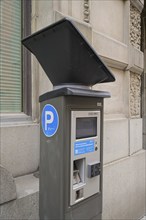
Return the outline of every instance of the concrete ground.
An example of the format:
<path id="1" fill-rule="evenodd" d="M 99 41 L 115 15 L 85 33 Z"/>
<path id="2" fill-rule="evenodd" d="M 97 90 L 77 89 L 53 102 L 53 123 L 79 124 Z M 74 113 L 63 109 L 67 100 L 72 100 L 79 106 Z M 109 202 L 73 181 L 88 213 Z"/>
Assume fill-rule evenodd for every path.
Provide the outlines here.
<path id="1" fill-rule="evenodd" d="M 17 199 L 15 199 L 9 202 L 4 203 L 0 208 L 0 220 L 9 220 L 7 219 L 16 220 L 27 220 L 25 219 L 32 220 L 39 220 L 39 178 L 35 178 L 38 176 L 36 175 L 31 174 L 24 176 L 15 178 L 16 187 L 17 195 Z M 142 218 L 136 220 L 146 220 L 146 216 L 145 216 Z"/>

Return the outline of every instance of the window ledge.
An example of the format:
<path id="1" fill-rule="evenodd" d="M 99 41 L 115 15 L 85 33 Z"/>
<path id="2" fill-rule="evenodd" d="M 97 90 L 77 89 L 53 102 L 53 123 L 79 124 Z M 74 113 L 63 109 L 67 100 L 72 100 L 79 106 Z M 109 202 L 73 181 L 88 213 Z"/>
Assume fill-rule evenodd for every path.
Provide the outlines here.
<path id="1" fill-rule="evenodd" d="M 19 113 L 5 114 L 2 113 L 0 116 L 0 127 L 7 126 L 25 124 L 31 124 L 36 122 L 32 120 L 32 117 L 27 115 L 23 113 Z"/>

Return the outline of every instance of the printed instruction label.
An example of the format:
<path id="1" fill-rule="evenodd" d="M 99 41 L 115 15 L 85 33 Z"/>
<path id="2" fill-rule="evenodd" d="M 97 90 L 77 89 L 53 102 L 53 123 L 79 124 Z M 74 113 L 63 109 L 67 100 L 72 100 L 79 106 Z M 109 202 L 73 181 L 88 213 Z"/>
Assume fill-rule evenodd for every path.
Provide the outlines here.
<path id="1" fill-rule="evenodd" d="M 94 151 L 94 140 L 87 140 L 83 141 L 76 141 L 74 144 L 74 155 L 77 155 L 89 153 Z"/>

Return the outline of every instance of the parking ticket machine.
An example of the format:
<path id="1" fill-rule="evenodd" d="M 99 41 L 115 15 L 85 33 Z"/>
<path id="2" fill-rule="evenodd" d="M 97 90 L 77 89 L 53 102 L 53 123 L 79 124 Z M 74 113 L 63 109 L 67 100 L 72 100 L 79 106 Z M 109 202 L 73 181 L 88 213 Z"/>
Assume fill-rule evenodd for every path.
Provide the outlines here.
<path id="1" fill-rule="evenodd" d="M 23 44 L 35 55 L 45 71 L 54 86 L 53 90 L 40 96 L 40 121 L 41 125 L 40 134 L 40 219 L 45 220 L 52 219 L 56 220 L 83 219 L 101 219 L 102 209 L 102 178 L 103 156 L 103 102 L 104 98 L 110 97 L 110 93 L 103 91 L 95 91 L 90 88 L 96 83 L 115 81 L 114 77 L 99 57 L 76 28 L 70 20 L 64 19 L 30 36 L 23 40 Z"/>

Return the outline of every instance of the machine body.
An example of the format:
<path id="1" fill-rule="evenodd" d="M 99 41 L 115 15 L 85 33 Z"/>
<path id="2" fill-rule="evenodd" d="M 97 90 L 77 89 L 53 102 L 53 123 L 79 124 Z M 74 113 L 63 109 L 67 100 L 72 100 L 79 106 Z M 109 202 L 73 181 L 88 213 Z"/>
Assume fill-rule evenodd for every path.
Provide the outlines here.
<path id="1" fill-rule="evenodd" d="M 88 95 L 81 96 L 81 94 L 59 96 L 53 97 L 48 93 L 45 98 L 44 96 L 40 97 L 41 107 L 41 112 L 43 112 L 44 107 L 49 104 L 55 108 L 58 113 L 59 124 L 57 132 L 51 137 L 47 137 L 44 133 L 41 127 L 41 136 L 40 179 L 40 219 L 46 220 L 51 219 L 101 219 L 102 207 L 102 175 L 103 153 L 103 98 L 108 95 L 103 93 L 103 97 L 98 97 L 98 92 L 96 93 L 97 97 L 89 97 L 90 91 L 88 91 Z"/>

